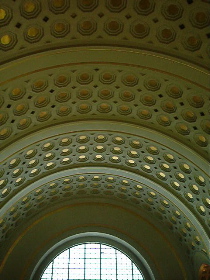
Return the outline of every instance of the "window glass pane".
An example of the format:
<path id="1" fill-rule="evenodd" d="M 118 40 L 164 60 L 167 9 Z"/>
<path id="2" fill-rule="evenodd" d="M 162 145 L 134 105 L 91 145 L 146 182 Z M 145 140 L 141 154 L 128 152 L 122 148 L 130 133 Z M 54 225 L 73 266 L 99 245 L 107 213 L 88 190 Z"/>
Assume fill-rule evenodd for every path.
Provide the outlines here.
<path id="1" fill-rule="evenodd" d="M 131 271 L 132 271 L 132 267 L 131 262 L 127 257 L 127 256 L 118 251 L 117 252 L 117 267 L 120 272 L 118 276 L 118 280 L 123 280 L 128 279 L 129 276 Z"/>
<path id="2" fill-rule="evenodd" d="M 84 249 L 84 244 L 82 244 L 74 247 L 70 248 L 70 252 L 69 269 L 69 278 L 70 280 L 75 279 L 85 279 L 84 276 L 84 258 L 85 260 L 84 254 L 85 250 Z"/>
<path id="3" fill-rule="evenodd" d="M 115 249 L 106 245 L 101 245 L 101 279 L 108 279 L 108 277 L 115 280 L 116 278 L 116 258 Z"/>
<path id="4" fill-rule="evenodd" d="M 85 258 L 85 275 L 86 279 L 100 279 L 100 244 L 90 243 L 88 244 L 86 244 L 85 249 L 86 247 Z"/>

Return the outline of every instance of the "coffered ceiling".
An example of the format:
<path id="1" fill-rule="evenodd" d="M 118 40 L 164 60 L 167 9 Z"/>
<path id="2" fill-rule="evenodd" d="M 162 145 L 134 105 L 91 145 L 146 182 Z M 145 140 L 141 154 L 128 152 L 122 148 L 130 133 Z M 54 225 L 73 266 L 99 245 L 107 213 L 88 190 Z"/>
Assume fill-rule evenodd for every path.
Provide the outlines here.
<path id="1" fill-rule="evenodd" d="M 209 27 L 210 17 L 208 1 L 109 0 L 105 1 L 89 0 L 68 1 L 62 0 L 43 1 L 33 0 L 0 1 L 0 163 L 0 215 L 2 274 L 11 277 L 9 269 L 21 239 L 27 247 L 27 231 L 34 223 L 39 225 L 39 220 L 60 207 L 78 203 L 105 203 L 108 210 L 113 205 L 122 205 L 128 210 L 124 217 L 126 225 L 131 209 L 169 237 L 171 244 L 177 244 L 177 263 L 184 267 L 181 272 L 175 269 L 174 277 L 182 275 L 183 279 L 193 279 L 203 261 L 209 263 L 210 194 L 209 181 L 209 135 L 210 131 L 209 108 L 209 83 L 210 31 Z M 49 233 L 42 232 L 42 237 L 33 237 L 37 247 L 32 250 L 34 258 L 26 269 L 20 266 L 16 268 L 18 279 L 29 279 L 33 269 L 40 256 L 48 247 L 44 247 L 40 253 L 34 253 Z M 157 260 L 155 279 L 168 279 L 169 271 L 163 266 L 164 257 Z M 145 245 L 148 250 L 155 239 L 155 233 Z M 102 220 L 109 224 L 106 214 L 101 211 Z M 168 263 L 171 268 L 176 266 L 169 257 Z M 158 258 L 158 245 L 154 252 L 154 258 Z M 152 268 L 153 262 L 145 257 Z M 130 234 L 134 236 L 132 225 Z M 55 224 L 61 222 L 55 218 Z M 138 226 L 140 240 L 141 230 Z M 60 224 L 60 230 L 65 226 Z M 36 229 L 41 232 L 41 226 Z"/>

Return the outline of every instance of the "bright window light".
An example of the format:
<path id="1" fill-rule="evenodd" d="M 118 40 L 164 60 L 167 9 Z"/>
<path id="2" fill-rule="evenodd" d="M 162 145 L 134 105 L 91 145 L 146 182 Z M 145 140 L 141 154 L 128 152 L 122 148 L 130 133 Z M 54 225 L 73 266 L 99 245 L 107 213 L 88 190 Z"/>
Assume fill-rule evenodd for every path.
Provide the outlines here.
<path id="1" fill-rule="evenodd" d="M 144 278 L 142 274 L 137 267 L 131 260 L 129 257 L 117 249 L 113 247 L 103 244 L 102 243 L 90 243 L 83 243 L 67 249 L 54 258 L 53 260 L 47 267 L 42 275 L 41 280 L 88 280 L 92 279 L 97 280 L 143 280 Z"/>

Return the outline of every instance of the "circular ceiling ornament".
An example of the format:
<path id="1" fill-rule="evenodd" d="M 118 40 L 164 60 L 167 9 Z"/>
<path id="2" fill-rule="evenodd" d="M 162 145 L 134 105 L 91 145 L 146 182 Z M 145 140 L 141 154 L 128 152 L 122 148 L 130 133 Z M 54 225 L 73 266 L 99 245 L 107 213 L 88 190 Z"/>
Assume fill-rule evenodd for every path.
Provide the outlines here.
<path id="1" fill-rule="evenodd" d="M 58 91 L 55 96 L 55 100 L 59 102 L 59 103 L 66 102 L 71 98 L 71 94 L 68 92 L 64 92 L 66 91 L 60 92 Z"/>
<path id="2" fill-rule="evenodd" d="M 34 105 L 38 108 L 44 107 L 48 105 L 50 101 L 50 98 L 46 95 L 42 95 L 37 97 L 34 99 Z"/>
<path id="3" fill-rule="evenodd" d="M 48 84 L 47 80 L 43 79 L 38 79 L 34 81 L 31 86 L 32 90 L 38 93 L 38 92 L 42 92 L 43 91 L 47 88 Z"/>
<path id="4" fill-rule="evenodd" d="M 70 83 L 71 79 L 71 78 L 67 73 L 61 74 L 63 73 L 59 73 L 59 75 L 57 75 L 54 79 L 54 84 L 59 87 L 65 87 Z"/>
<path id="5" fill-rule="evenodd" d="M 25 88 L 21 86 L 22 87 L 16 87 L 11 90 L 10 91 L 9 95 L 11 100 L 15 100 L 22 99 L 25 94 Z"/>
<path id="6" fill-rule="evenodd" d="M 8 114 L 7 113 L 2 111 L 0 114 L 0 125 L 1 125 L 5 124 L 8 118 Z"/>
<path id="7" fill-rule="evenodd" d="M 91 72 L 83 72 L 77 75 L 77 79 L 78 83 L 82 84 L 83 85 L 91 83 L 93 80 L 93 76 Z"/>
<path id="8" fill-rule="evenodd" d="M 26 103 L 21 103 L 17 104 L 13 111 L 14 115 L 21 116 L 19 115 L 24 115 L 28 110 L 28 104 Z"/>
<path id="9" fill-rule="evenodd" d="M 84 12 L 90 12 L 97 8 L 98 4 L 98 0 L 81 0 L 77 1 L 78 8 Z"/>
<path id="10" fill-rule="evenodd" d="M 0 36 L 0 49 L 4 51 L 7 51 L 14 48 L 14 47 L 17 43 L 17 38 L 16 34 L 15 34 L 12 32 L 8 31 L 8 32 L 1 33 Z"/>
<path id="11" fill-rule="evenodd" d="M 124 27 L 122 22 L 119 20 L 115 18 L 111 18 L 113 19 L 110 19 L 105 22 L 104 29 L 106 33 L 112 36 L 114 36 L 120 34 L 123 30 Z"/>
<path id="12" fill-rule="evenodd" d="M 149 32 L 150 32 L 150 28 L 148 24 L 145 22 L 137 20 L 132 23 L 130 27 L 130 31 L 133 36 L 137 38 L 143 38 L 147 36 L 148 36 Z"/>
<path id="13" fill-rule="evenodd" d="M 85 100 L 90 98 L 91 96 L 92 98 L 92 90 L 89 90 L 91 89 L 84 87 L 80 87 L 82 88 L 78 89 L 77 93 L 77 97 L 82 100 Z"/>
<path id="14" fill-rule="evenodd" d="M 122 82 L 124 85 L 132 87 L 138 84 L 139 79 L 138 78 L 135 74 L 131 73 L 127 73 L 126 75 L 123 75 L 121 79 L 122 79 Z"/>
<path id="15" fill-rule="evenodd" d="M 135 9 L 138 14 L 145 15 L 145 16 L 148 15 L 154 11 L 155 7 L 155 1 L 153 0 L 136 0 L 134 4 Z"/>
<path id="16" fill-rule="evenodd" d="M 183 8 L 179 1 L 169 0 L 170 1 L 165 1 L 162 7 L 161 11 L 163 15 L 167 20 L 171 20 L 173 21 L 178 19 L 182 17 L 183 12 Z"/>
<path id="17" fill-rule="evenodd" d="M 81 33 L 83 35 L 87 36 L 93 34 L 97 29 L 97 23 L 91 18 L 85 18 L 81 19 L 78 23 L 77 28 L 80 34 Z"/>
<path id="18" fill-rule="evenodd" d="M 196 51 L 200 49 L 202 44 L 202 42 L 200 36 L 197 34 L 192 33 L 188 33 L 186 34 L 185 34 L 183 38 L 182 43 L 185 49 L 192 51 Z"/>
<path id="19" fill-rule="evenodd" d="M 125 0 L 106 0 L 106 7 L 112 12 L 120 12 L 125 9 L 127 5 L 127 1 Z"/>
<path id="20" fill-rule="evenodd" d="M 66 36 L 70 31 L 70 25 L 67 21 L 63 20 L 58 20 L 54 22 L 51 26 L 51 33 L 54 37 L 61 38 Z"/>
<path id="21" fill-rule="evenodd" d="M 62 116 L 66 116 L 70 114 L 72 110 L 72 108 L 68 106 L 64 105 L 62 107 L 61 105 L 58 109 L 57 107 L 57 115 Z"/>
<path id="22" fill-rule="evenodd" d="M 62 14 L 66 12 L 70 6 L 70 0 L 48 0 L 48 5 L 50 10 L 55 14 Z"/>
<path id="23" fill-rule="evenodd" d="M 116 75 L 114 73 L 110 72 L 105 72 L 100 74 L 100 78 L 99 78 L 102 83 L 105 84 L 113 84 L 111 83 L 115 82 L 116 78 Z"/>
<path id="24" fill-rule="evenodd" d="M 112 106 L 110 104 L 106 103 L 102 103 L 98 105 L 98 111 L 102 113 L 107 113 L 111 111 L 112 110 Z"/>
<path id="25" fill-rule="evenodd" d="M 179 86 L 174 84 L 171 84 L 167 86 L 166 91 L 169 96 L 175 99 L 179 98 L 183 95 L 183 91 Z"/>
<path id="26" fill-rule="evenodd" d="M 32 43 L 40 41 L 44 34 L 43 28 L 41 26 L 35 25 L 31 25 L 29 26 L 28 26 L 24 33 L 24 37 L 27 42 Z"/>
<path id="27" fill-rule="evenodd" d="M 129 90 L 125 90 L 121 91 L 119 96 L 121 99 L 121 100 L 129 102 L 135 99 L 135 96 L 133 92 Z"/>
<path id="28" fill-rule="evenodd" d="M 154 78 L 146 78 L 144 81 L 144 85 L 148 90 L 153 91 L 158 91 L 156 90 L 160 89 L 161 85 L 160 81 Z"/>
<path id="29" fill-rule="evenodd" d="M 4 5 L 1 4 L 0 9 L 0 26 L 3 26 L 8 25 L 11 20 L 13 16 L 12 11 L 8 6 Z"/>
<path id="30" fill-rule="evenodd" d="M 157 37 L 160 42 L 168 44 L 174 41 L 176 37 L 176 34 L 173 28 L 169 26 L 162 26 L 158 28 L 157 33 Z"/>
<path id="31" fill-rule="evenodd" d="M 13 130 L 9 127 L 4 127 L 0 129 L 0 140 L 3 140 L 7 138 L 11 135 L 12 131 Z"/>
<path id="32" fill-rule="evenodd" d="M 210 16 L 207 10 L 201 9 L 201 8 L 199 9 L 193 9 L 195 10 L 191 11 L 190 16 L 190 20 L 193 26 L 197 28 L 204 28 L 208 26 L 209 26 L 210 22 Z"/>
<path id="33" fill-rule="evenodd" d="M 20 6 L 20 12 L 23 17 L 27 19 L 31 19 L 37 17 L 41 11 L 41 4 L 39 0 L 23 0 Z"/>
<path id="34" fill-rule="evenodd" d="M 103 88 L 99 90 L 98 95 L 101 99 L 106 99 L 104 100 L 112 98 L 114 95 L 114 91 L 110 88 Z"/>

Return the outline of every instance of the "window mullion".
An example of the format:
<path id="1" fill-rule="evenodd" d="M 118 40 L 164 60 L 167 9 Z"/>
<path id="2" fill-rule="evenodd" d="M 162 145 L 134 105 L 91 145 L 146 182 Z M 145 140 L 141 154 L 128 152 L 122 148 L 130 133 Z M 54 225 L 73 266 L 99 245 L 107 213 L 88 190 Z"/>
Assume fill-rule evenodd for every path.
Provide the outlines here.
<path id="1" fill-rule="evenodd" d="M 100 246 L 100 280 L 101 280 L 101 263 L 102 259 L 101 248 L 101 243 Z"/>
<path id="2" fill-rule="evenodd" d="M 117 280 L 118 275 L 117 274 L 117 252 L 115 248 L 115 255 L 116 269 L 116 280 Z"/>
<path id="3" fill-rule="evenodd" d="M 86 275 L 85 270 L 86 272 L 86 244 L 84 244 L 84 279 L 86 279 Z"/>
<path id="4" fill-rule="evenodd" d="M 53 276 L 54 264 L 54 259 L 52 262 L 52 269 L 51 276 L 51 280 L 53 280 Z"/>
<path id="5" fill-rule="evenodd" d="M 69 254 L 68 258 L 69 256 L 68 263 L 68 279 L 70 279 L 70 256 L 71 258 L 70 253 L 70 248 L 69 250 Z"/>

